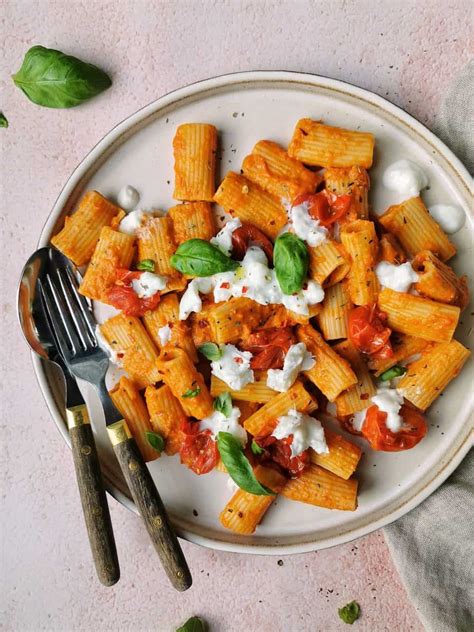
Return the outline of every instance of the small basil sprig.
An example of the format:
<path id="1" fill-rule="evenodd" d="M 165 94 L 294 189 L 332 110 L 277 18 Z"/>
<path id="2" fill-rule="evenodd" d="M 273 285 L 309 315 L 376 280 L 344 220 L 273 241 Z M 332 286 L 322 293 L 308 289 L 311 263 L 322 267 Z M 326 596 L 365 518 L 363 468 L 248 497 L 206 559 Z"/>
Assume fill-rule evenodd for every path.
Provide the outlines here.
<path id="1" fill-rule="evenodd" d="M 258 456 L 264 453 L 265 452 L 264 448 L 263 448 L 253 439 L 251 443 L 251 450 L 254 455 Z"/>
<path id="2" fill-rule="evenodd" d="M 206 624 L 200 617 L 194 616 L 189 619 L 180 627 L 175 632 L 206 632 L 208 628 Z"/>
<path id="3" fill-rule="evenodd" d="M 198 351 L 203 355 L 210 361 L 217 361 L 222 357 L 223 353 L 220 347 L 216 343 L 209 342 L 202 345 L 198 347 Z"/>
<path id="4" fill-rule="evenodd" d="M 7 119 L 4 114 L 0 112 L 0 128 L 8 128 L 8 126 L 9 124 Z"/>
<path id="5" fill-rule="evenodd" d="M 231 396 L 229 392 L 224 392 L 217 396 L 215 400 L 213 405 L 214 409 L 220 412 L 227 418 L 231 415 L 232 409 L 232 400 Z"/>
<path id="6" fill-rule="evenodd" d="M 395 377 L 399 377 L 405 374 L 408 368 L 398 365 L 396 365 L 383 372 L 380 376 L 381 381 L 389 381 Z"/>
<path id="7" fill-rule="evenodd" d="M 110 78 L 105 72 L 93 65 L 53 49 L 49 49 L 42 46 L 34 46 L 27 51 L 20 69 L 12 78 L 14 82 L 26 95 L 33 102 L 44 107 L 57 108 L 68 108 L 76 106 L 106 90 L 112 83 Z"/>
<path id="8" fill-rule="evenodd" d="M 198 385 L 197 387 L 193 389 L 191 388 L 181 395 L 182 398 L 193 398 L 199 395 L 201 391 L 201 389 Z"/>
<path id="9" fill-rule="evenodd" d="M 151 431 L 147 431 L 145 433 L 147 441 L 156 451 L 161 452 L 164 450 L 165 445 L 163 437 L 158 433 Z"/>
<path id="10" fill-rule="evenodd" d="M 338 610 L 338 614 L 340 618 L 344 623 L 352 625 L 360 616 L 360 605 L 355 601 L 354 600 Z"/>
<path id="11" fill-rule="evenodd" d="M 137 270 L 141 271 L 145 271 L 154 272 L 155 270 L 155 262 L 151 259 L 146 259 L 139 261 L 136 266 Z"/>
<path id="12" fill-rule="evenodd" d="M 171 265 L 181 273 L 194 276 L 204 277 L 223 272 L 235 270 L 239 267 L 239 263 L 231 259 L 220 250 L 205 240 L 199 239 L 191 239 L 180 245 L 170 260 Z"/>
<path id="13" fill-rule="evenodd" d="M 234 437 L 231 433 L 225 432 L 219 432 L 217 436 L 217 445 L 222 460 L 230 476 L 237 486 L 245 491 L 255 495 L 275 495 L 275 492 L 260 483 L 256 478 L 249 461 L 245 455 L 240 441 Z"/>
<path id="14" fill-rule="evenodd" d="M 273 260 L 275 271 L 280 287 L 284 294 L 290 295 L 301 290 L 308 272 L 309 260 L 308 250 L 305 244 L 302 240 L 292 233 L 284 233 L 277 238 L 274 248 Z"/>

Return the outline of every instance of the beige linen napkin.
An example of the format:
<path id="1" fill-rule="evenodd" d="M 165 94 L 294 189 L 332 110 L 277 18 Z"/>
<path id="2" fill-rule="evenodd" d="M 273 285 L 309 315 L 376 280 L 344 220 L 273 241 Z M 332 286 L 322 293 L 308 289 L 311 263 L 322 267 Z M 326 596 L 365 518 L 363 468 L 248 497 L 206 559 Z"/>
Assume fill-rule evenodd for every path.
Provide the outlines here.
<path id="1" fill-rule="evenodd" d="M 471 451 L 458 468 L 440 488 L 419 506 L 384 530 L 394 561 L 410 596 L 426 629 L 431 632 L 474 632 L 474 451 Z M 474 74 L 474 62 L 470 62 L 452 86 L 442 106 L 435 129 L 436 134 L 457 154 L 472 174 L 474 170 L 474 106 L 473 102 Z"/>

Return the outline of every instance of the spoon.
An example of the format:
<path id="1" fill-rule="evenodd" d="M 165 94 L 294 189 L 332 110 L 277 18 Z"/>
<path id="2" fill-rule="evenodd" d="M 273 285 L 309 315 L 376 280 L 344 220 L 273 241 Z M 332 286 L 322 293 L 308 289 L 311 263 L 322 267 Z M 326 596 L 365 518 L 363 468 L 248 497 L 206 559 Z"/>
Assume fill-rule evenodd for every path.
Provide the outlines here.
<path id="1" fill-rule="evenodd" d="M 18 314 L 24 336 L 31 349 L 44 360 L 51 361 L 61 369 L 65 380 L 66 400 L 66 414 L 78 486 L 91 549 L 98 577 L 104 585 L 111 586 L 119 580 L 120 572 L 110 515 L 97 452 L 86 406 L 75 379 L 71 376 L 58 351 L 38 287 L 38 281 L 42 281 L 51 269 L 51 248 L 42 248 L 33 253 L 23 268 L 18 293 Z"/>

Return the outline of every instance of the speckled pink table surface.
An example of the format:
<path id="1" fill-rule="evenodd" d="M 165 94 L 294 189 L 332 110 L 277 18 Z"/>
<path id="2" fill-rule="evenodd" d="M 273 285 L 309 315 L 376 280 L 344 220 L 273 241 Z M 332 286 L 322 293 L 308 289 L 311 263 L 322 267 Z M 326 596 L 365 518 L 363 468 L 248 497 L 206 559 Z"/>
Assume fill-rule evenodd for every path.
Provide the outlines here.
<path id="1" fill-rule="evenodd" d="M 468 60 L 469 1 L 340 0 L 303 2 L 183 1 L 4 0 L 1 4 L 0 108 L 11 122 L 8 130 L 1 130 L 0 196 L 2 229 L 1 302 L 2 369 L 1 380 L 1 575 L 0 600 L 2 629 L 16 631 L 56 630 L 171 631 L 194 613 L 207 618 L 212 631 L 321 632 L 345 630 L 336 609 L 354 598 L 362 605 L 362 616 L 353 629 L 376 631 L 423 630 L 391 560 L 381 532 L 329 550 L 281 558 L 226 554 L 183 543 L 194 577 L 194 586 L 185 594 L 175 593 L 168 585 L 138 518 L 110 498 L 110 503 L 123 576 L 114 588 L 104 588 L 96 580 L 83 524 L 71 455 L 51 420 L 34 377 L 30 357 L 17 325 L 15 305 L 16 284 L 23 262 L 36 246 L 39 232 L 63 184 L 84 155 L 114 125 L 140 107 L 174 88 L 214 75 L 250 69 L 284 69 L 312 72 L 348 81 L 387 97 L 430 126 L 448 84 Z M 43 109 L 32 104 L 11 84 L 10 75 L 18 69 L 26 49 L 35 44 L 58 48 L 104 67 L 113 77 L 113 87 L 100 97 L 77 109 L 62 111 Z"/>

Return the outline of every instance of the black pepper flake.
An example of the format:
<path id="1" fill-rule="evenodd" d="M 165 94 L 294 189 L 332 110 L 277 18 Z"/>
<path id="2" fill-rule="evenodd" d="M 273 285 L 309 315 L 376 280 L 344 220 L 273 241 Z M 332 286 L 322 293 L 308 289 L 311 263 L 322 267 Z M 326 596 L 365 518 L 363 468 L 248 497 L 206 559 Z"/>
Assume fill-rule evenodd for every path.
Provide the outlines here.
<path id="1" fill-rule="evenodd" d="M 281 559 L 280 558 L 277 562 L 278 566 L 283 566 L 284 564 L 283 560 Z"/>
<path id="2" fill-rule="evenodd" d="M 195 509 L 193 509 L 193 512 L 192 512 L 195 517 L 199 516 L 198 515 L 198 511 Z"/>

